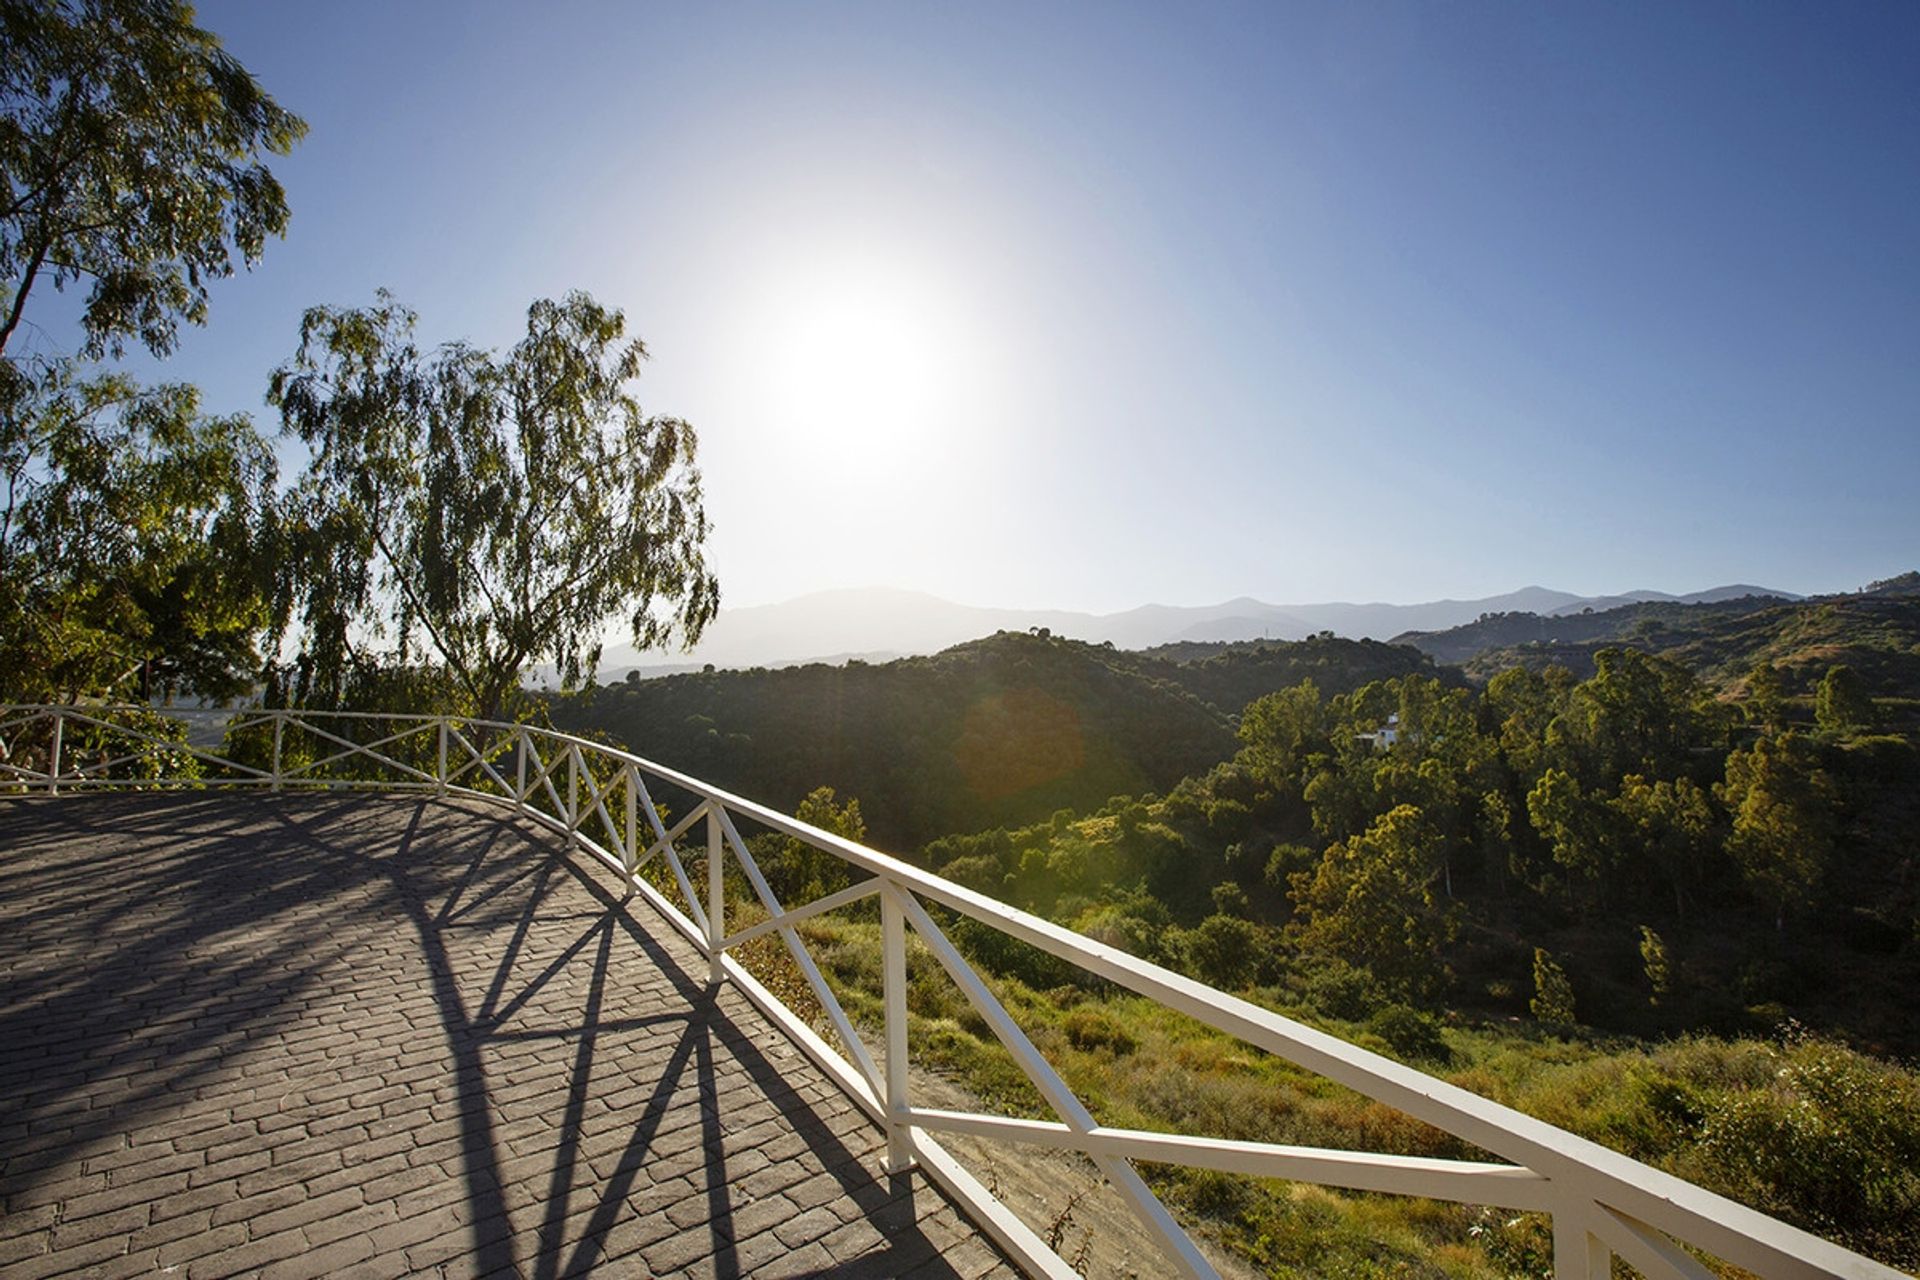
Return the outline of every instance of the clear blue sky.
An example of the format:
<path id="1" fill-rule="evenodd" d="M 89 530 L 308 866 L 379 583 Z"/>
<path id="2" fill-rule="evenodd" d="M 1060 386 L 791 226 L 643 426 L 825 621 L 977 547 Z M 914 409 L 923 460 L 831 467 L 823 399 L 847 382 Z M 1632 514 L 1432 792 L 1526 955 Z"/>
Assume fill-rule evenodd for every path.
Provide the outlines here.
<path id="1" fill-rule="evenodd" d="M 642 399 L 699 427 L 725 602 L 762 604 L 823 587 L 894 584 L 974 603 L 1110 610 L 1148 602 L 1476 597 L 1536 582 L 1585 593 L 1750 581 L 1811 593 L 1920 566 L 1920 4 L 1011 5 L 267 4 L 220 0 L 200 17 L 312 131 L 281 172 L 295 217 L 260 269 L 217 289 L 211 327 L 188 335 L 167 373 L 203 384 L 213 408 L 255 410 L 307 304 L 363 304 L 383 285 L 421 313 L 424 338 L 510 342 L 531 299 L 579 286 L 620 307 L 653 352 Z"/>

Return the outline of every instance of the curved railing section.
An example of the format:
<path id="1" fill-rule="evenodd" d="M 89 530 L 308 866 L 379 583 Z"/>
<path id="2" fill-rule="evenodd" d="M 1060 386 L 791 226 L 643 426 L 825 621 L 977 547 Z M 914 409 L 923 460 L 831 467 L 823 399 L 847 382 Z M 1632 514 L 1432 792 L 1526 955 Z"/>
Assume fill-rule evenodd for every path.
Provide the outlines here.
<path id="1" fill-rule="evenodd" d="M 1214 1269 L 1133 1167 L 1141 1161 L 1551 1214 L 1557 1280 L 1606 1280 L 1616 1254 L 1650 1280 L 1708 1280 L 1697 1251 L 1766 1278 L 1835 1277 L 1892 1280 L 1900 1273 L 1818 1237 L 1519 1112 L 676 771 L 578 737 L 528 726 L 448 717 L 264 710 L 235 713 L 218 748 L 190 743 L 177 725 L 145 708 L 0 706 L 0 796 L 154 787 L 373 788 L 469 796 L 504 805 L 555 831 L 619 875 L 630 893 L 644 897 L 707 958 L 712 982 L 732 982 L 886 1129 L 890 1170 L 921 1166 L 1033 1275 L 1069 1277 L 1073 1270 L 936 1141 L 938 1133 L 965 1134 L 1084 1153 L 1110 1181 L 1182 1275 L 1214 1276 Z M 1510 1164 L 1298 1147 L 1111 1127 L 1100 1123 L 1041 1054 L 928 909 L 961 914 L 1445 1131 Z M 907 936 L 917 935 L 1023 1070 L 1056 1117 L 1040 1121 L 917 1105 L 909 1077 Z M 884 1019 L 877 1054 L 829 986 L 796 925 L 872 896 L 880 906 Z M 798 906 L 780 901 L 742 837 L 742 822 L 835 855 L 866 878 Z M 825 1015 L 820 1032 L 759 982 L 732 953 L 766 934 L 776 934 Z M 728 928 L 728 862 L 759 904 L 752 924 Z M 670 791 L 692 805 L 670 821 L 655 796 Z"/>

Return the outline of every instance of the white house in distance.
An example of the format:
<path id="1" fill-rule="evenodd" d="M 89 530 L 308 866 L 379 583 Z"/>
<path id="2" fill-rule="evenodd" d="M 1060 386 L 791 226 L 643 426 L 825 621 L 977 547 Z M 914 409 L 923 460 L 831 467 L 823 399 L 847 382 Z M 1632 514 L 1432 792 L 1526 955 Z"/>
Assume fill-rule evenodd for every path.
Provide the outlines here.
<path id="1" fill-rule="evenodd" d="M 1388 750 L 1398 742 L 1400 735 L 1399 723 L 1400 718 L 1397 712 L 1389 715 L 1385 723 L 1377 731 L 1355 735 L 1357 740 L 1370 743 L 1375 750 Z"/>

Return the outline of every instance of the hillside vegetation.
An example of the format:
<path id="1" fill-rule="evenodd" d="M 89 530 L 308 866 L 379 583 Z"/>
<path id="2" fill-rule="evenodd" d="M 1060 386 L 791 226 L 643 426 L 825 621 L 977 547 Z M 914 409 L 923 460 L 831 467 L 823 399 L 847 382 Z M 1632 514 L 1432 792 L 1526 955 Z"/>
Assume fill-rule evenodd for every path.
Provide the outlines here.
<path id="1" fill-rule="evenodd" d="M 1597 612 L 1550 617 L 1524 613 L 1492 615 L 1448 631 L 1402 635 L 1394 643 L 1416 647 L 1439 663 L 1456 664 L 1480 684 L 1515 666 L 1538 671 L 1561 665 L 1583 679 L 1594 672 L 1594 655 L 1604 647 L 1627 645 L 1674 661 L 1725 691 L 1739 692 L 1748 673 L 1761 664 L 1774 667 L 1788 696 L 1810 697 L 1818 681 L 1836 664 L 1846 665 L 1878 692 L 1896 723 L 1906 724 L 1918 705 L 1909 701 L 1920 694 L 1920 574 L 1905 574 L 1857 592 L 1790 603 L 1759 596 L 1706 604 L 1642 603 Z"/>
<path id="2" fill-rule="evenodd" d="M 1429 1070 L 1904 1267 L 1920 1263 L 1920 1079 L 1899 1061 L 1920 1052 L 1910 993 L 1920 981 L 1920 759 L 1913 732 L 1915 601 L 1895 591 L 1791 604 L 1632 607 L 1677 618 L 1660 653 L 1588 639 L 1583 669 L 1512 664 L 1475 683 L 1407 647 L 1318 639 L 1297 645 L 1193 646 L 1134 655 L 1042 635 L 1003 634 L 935 656 L 880 667 L 710 674 L 627 684 L 555 705 L 555 715 L 624 736 L 653 757 L 790 806 L 821 825 L 903 849 L 945 876 Z M 1114 1123 L 1429 1155 L 1470 1154 L 1457 1142 L 1112 990 L 987 929 L 952 920 L 955 935 L 1064 1074 Z M 1272 1274 L 1539 1274 L 1551 1252 L 1542 1220 L 1160 1169 L 1152 1176 L 1171 1201 Z M 1014 1112 L 1035 1104 L 984 1026 L 920 958 L 915 964 L 916 1057 Z M 875 923 L 858 908 L 810 921 L 805 931 L 858 1016 L 877 1017 Z M 780 892 L 797 901 L 843 885 L 846 870 L 774 841 L 758 852 Z M 1594 636 L 1620 620 L 1582 614 Z M 979 772 L 989 737 L 998 774 Z"/>
<path id="3" fill-rule="evenodd" d="M 1776 597 L 1754 596 L 1710 603 L 1688 603 L 1656 601 L 1630 603 L 1602 610 L 1546 615 L 1529 612 L 1486 613 L 1473 622 L 1442 631 L 1402 633 L 1393 643 L 1415 647 L 1442 663 L 1464 666 L 1487 654 L 1536 646 L 1593 646 L 1631 642 L 1641 644 L 1647 637 L 1696 630 L 1723 619 L 1738 618 L 1785 605 Z"/>
<path id="4" fill-rule="evenodd" d="M 1327 695 L 1347 693 L 1373 681 L 1418 673 L 1459 681 L 1459 674 L 1436 667 L 1432 658 L 1409 645 L 1368 640 L 1352 640 L 1325 633 L 1296 642 L 1190 642 L 1161 646 L 1122 656 L 1136 671 L 1180 685 L 1221 711 L 1237 715 L 1250 701 L 1310 679 Z"/>
<path id="5" fill-rule="evenodd" d="M 861 797 L 869 832 L 880 847 L 909 850 L 940 836 L 1039 820 L 1062 808 L 1092 809 L 1112 797 L 1164 790 L 1234 754 L 1233 715 L 1251 699 L 1311 676 L 1343 690 L 1389 674 L 1432 670 L 1431 662 L 1413 649 L 1324 637 L 1293 644 L 1215 645 L 1191 662 L 1038 634 L 1003 632 L 934 655 L 891 662 L 693 673 L 647 680 L 635 678 L 551 702 L 550 714 L 558 727 L 604 734 L 646 756 L 789 811 L 822 785 Z"/>
<path id="6" fill-rule="evenodd" d="M 860 796 L 871 836 L 880 846 L 905 850 L 944 833 L 987 828 L 1065 807 L 1092 808 L 1111 796 L 1163 788 L 1232 754 L 1233 734 L 1223 715 L 1177 685 L 1143 676 L 1112 649 L 1003 632 L 929 657 L 892 662 L 700 673 L 616 684 L 552 705 L 557 726 L 602 732 L 647 756 L 774 806 L 791 809 L 822 784 Z"/>

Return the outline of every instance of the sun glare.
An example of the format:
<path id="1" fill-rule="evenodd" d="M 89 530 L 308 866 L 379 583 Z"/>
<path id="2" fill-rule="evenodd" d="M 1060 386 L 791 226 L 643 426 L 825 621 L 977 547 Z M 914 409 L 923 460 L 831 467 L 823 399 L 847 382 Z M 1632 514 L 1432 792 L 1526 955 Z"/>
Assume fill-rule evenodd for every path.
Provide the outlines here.
<path id="1" fill-rule="evenodd" d="M 969 345 L 954 297 L 934 272 L 895 259 L 837 258 L 800 273 L 770 294 L 754 337 L 762 413 L 809 456 L 830 455 L 837 469 L 862 478 L 913 470 L 928 463 L 944 435 L 951 430 Z"/>

